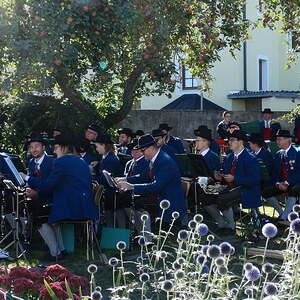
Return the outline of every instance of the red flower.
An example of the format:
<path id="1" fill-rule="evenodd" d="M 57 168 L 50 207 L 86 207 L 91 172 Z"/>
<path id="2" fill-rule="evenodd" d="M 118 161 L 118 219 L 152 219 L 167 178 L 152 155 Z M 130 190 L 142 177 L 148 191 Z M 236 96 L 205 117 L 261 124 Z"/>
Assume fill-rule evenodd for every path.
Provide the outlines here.
<path id="1" fill-rule="evenodd" d="M 57 297 L 58 297 L 63 300 L 68 298 L 67 292 L 64 290 L 63 285 L 64 287 L 64 282 L 55 282 L 49 284 L 51 288 Z M 41 297 L 46 300 L 50 300 L 52 299 L 47 290 L 45 286 L 42 286 L 40 289 L 40 297 Z"/>
<path id="2" fill-rule="evenodd" d="M 11 283 L 11 281 L 8 276 L 4 275 L 0 275 L 0 286 L 7 289 L 9 287 Z"/>
<path id="3" fill-rule="evenodd" d="M 13 290 L 15 294 L 21 294 L 28 291 L 32 291 L 35 290 L 35 284 L 31 279 L 25 278 L 17 278 L 12 281 L 13 289 Z"/>
<path id="4" fill-rule="evenodd" d="M 36 267 L 34 268 L 30 268 L 29 270 L 31 274 L 31 279 L 37 282 L 43 282 L 43 273 L 40 268 Z"/>
<path id="5" fill-rule="evenodd" d="M 21 267 L 15 267 L 11 269 L 10 268 L 9 277 L 10 279 L 14 279 L 22 277 L 25 278 L 31 279 L 31 273 L 27 268 Z"/>
<path id="6" fill-rule="evenodd" d="M 44 277 L 46 280 L 50 280 L 49 279 L 53 281 L 58 278 L 59 279 L 64 280 L 65 278 L 69 278 L 72 274 L 65 268 L 60 265 L 56 264 L 48 267 L 47 268 L 44 273 Z"/>
<path id="7" fill-rule="evenodd" d="M 73 291 L 75 288 L 77 292 L 81 286 L 82 292 L 84 295 L 88 295 L 89 294 L 89 290 L 90 286 L 89 285 L 89 281 L 85 278 L 81 276 L 73 275 L 67 279 L 68 284 L 69 284 L 72 291 Z"/>

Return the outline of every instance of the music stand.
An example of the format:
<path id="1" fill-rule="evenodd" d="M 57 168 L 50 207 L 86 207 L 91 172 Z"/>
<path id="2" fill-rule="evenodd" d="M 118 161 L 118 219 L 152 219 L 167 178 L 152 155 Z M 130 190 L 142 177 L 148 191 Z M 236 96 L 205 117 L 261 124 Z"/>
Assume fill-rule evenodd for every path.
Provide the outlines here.
<path id="1" fill-rule="evenodd" d="M 197 192 L 197 177 L 213 177 L 212 171 L 211 171 L 202 155 L 194 154 L 188 153 L 190 154 L 176 154 L 175 156 L 181 172 L 181 176 L 184 178 L 189 178 L 194 184 L 194 188 L 195 208 L 195 212 L 198 213 Z"/>

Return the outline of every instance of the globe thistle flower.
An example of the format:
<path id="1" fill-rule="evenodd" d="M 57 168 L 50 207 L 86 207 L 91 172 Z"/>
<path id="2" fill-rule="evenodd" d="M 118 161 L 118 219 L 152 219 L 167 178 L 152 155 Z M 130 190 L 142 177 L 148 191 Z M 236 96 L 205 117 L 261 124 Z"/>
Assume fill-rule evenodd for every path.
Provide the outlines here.
<path id="1" fill-rule="evenodd" d="M 204 236 L 208 234 L 209 230 L 207 225 L 203 223 L 200 223 L 198 226 L 198 233 L 200 236 Z"/>
<path id="2" fill-rule="evenodd" d="M 254 281 L 258 280 L 261 276 L 260 270 L 255 266 L 253 266 L 251 270 L 245 272 L 245 277 L 250 281 Z"/>
<path id="3" fill-rule="evenodd" d="M 88 273 L 93 274 L 95 274 L 97 272 L 98 268 L 95 264 L 90 264 L 87 269 Z"/>
<path id="4" fill-rule="evenodd" d="M 215 239 L 213 235 L 211 235 L 211 234 L 207 236 L 207 241 L 210 242 L 214 241 L 214 239 Z"/>
<path id="5" fill-rule="evenodd" d="M 220 246 L 221 252 L 224 255 L 230 255 L 232 250 L 232 247 L 230 243 L 226 242 L 222 242 L 219 246 Z"/>
<path id="6" fill-rule="evenodd" d="M 180 230 L 178 233 L 178 238 L 180 241 L 184 241 L 188 240 L 190 234 L 189 233 L 187 230 Z"/>
<path id="7" fill-rule="evenodd" d="M 253 289 L 249 287 L 247 287 L 247 289 L 246 287 L 244 291 L 245 295 L 249 296 L 253 293 Z"/>
<path id="8" fill-rule="evenodd" d="M 173 212 L 172 213 L 172 218 L 174 219 L 178 219 L 180 215 L 179 212 L 175 211 Z"/>
<path id="9" fill-rule="evenodd" d="M 297 204 L 293 206 L 293 211 L 296 213 L 300 213 L 300 205 L 298 204 Z"/>
<path id="10" fill-rule="evenodd" d="M 194 220 L 190 220 L 188 224 L 188 227 L 192 230 L 196 228 L 197 224 Z"/>
<path id="11" fill-rule="evenodd" d="M 179 257 L 177 260 L 178 264 L 181 265 L 185 264 L 186 262 L 186 261 L 183 257 Z"/>
<path id="12" fill-rule="evenodd" d="M 223 266 L 218 266 L 218 267 L 217 271 L 219 275 L 223 276 L 227 274 L 228 272 L 228 270 L 226 266 L 222 265 Z"/>
<path id="13" fill-rule="evenodd" d="M 92 291 L 91 298 L 93 300 L 101 300 L 103 297 L 101 292 L 99 291 L 94 291 L 93 293 Z"/>
<path id="14" fill-rule="evenodd" d="M 141 221 L 144 222 L 146 222 L 149 218 L 150 217 L 146 214 L 143 214 L 141 217 Z"/>
<path id="15" fill-rule="evenodd" d="M 272 283 L 267 283 L 264 288 L 264 291 L 266 295 L 271 296 L 276 295 L 278 292 L 278 290 L 276 285 Z"/>
<path id="16" fill-rule="evenodd" d="M 162 259 L 166 259 L 167 257 L 167 252 L 165 251 L 158 251 L 157 254 L 158 257 Z"/>
<path id="17" fill-rule="evenodd" d="M 172 268 L 175 270 L 181 269 L 181 265 L 177 262 L 179 261 L 176 261 L 172 263 Z"/>
<path id="18" fill-rule="evenodd" d="M 220 247 L 216 245 L 213 245 L 209 247 L 207 251 L 207 256 L 213 259 L 215 259 L 221 255 L 221 251 Z"/>
<path id="19" fill-rule="evenodd" d="M 215 260 L 215 264 L 218 266 L 221 266 L 225 264 L 225 261 L 223 257 L 219 257 Z"/>
<path id="20" fill-rule="evenodd" d="M 184 271 L 180 269 L 181 270 L 177 270 L 174 275 L 175 278 L 181 280 L 179 279 L 183 279 L 185 276 L 185 272 Z"/>
<path id="21" fill-rule="evenodd" d="M 262 229 L 262 234 L 267 238 L 272 238 L 276 236 L 278 231 L 277 227 L 273 224 L 272 223 L 268 223 L 264 225 Z"/>
<path id="22" fill-rule="evenodd" d="M 111 257 L 108 262 L 109 265 L 113 267 L 117 266 L 119 262 L 119 260 L 115 257 Z"/>
<path id="23" fill-rule="evenodd" d="M 249 271 L 253 268 L 253 264 L 251 263 L 246 263 L 243 268 L 244 268 L 245 271 Z"/>
<path id="24" fill-rule="evenodd" d="M 266 274 L 268 274 L 272 273 L 274 269 L 273 270 L 273 265 L 269 263 L 265 263 L 262 267 L 262 271 Z"/>
<path id="25" fill-rule="evenodd" d="M 166 200 L 162 200 L 160 203 L 160 208 L 163 210 L 167 210 L 170 206 L 170 201 L 165 199 Z"/>
<path id="26" fill-rule="evenodd" d="M 145 238 L 142 236 L 138 238 L 138 243 L 140 246 L 144 246 L 146 243 Z"/>
<path id="27" fill-rule="evenodd" d="M 151 248 L 151 249 L 154 253 L 157 249 L 157 245 L 153 245 Z"/>
<path id="28" fill-rule="evenodd" d="M 291 222 L 298 218 L 299 218 L 299 217 L 298 213 L 291 211 L 293 212 L 289 213 L 288 217 L 288 221 Z"/>
<path id="29" fill-rule="evenodd" d="M 232 296 L 236 296 L 238 294 L 239 290 L 236 288 L 232 288 L 230 291 L 230 295 Z"/>
<path id="30" fill-rule="evenodd" d="M 292 232 L 299 235 L 300 233 L 300 218 L 296 218 L 298 219 L 293 220 L 290 225 L 290 228 Z"/>
<path id="31" fill-rule="evenodd" d="M 193 219 L 194 219 L 195 222 L 199 224 L 203 221 L 203 216 L 200 214 L 196 214 Z"/>
<path id="32" fill-rule="evenodd" d="M 149 281 L 150 279 L 150 278 L 149 274 L 145 273 L 142 273 L 139 277 L 140 282 L 145 283 Z"/>
<path id="33" fill-rule="evenodd" d="M 162 284 L 162 290 L 163 290 L 167 292 L 168 292 L 172 291 L 173 287 L 173 284 L 171 280 L 165 280 Z"/>
<path id="34" fill-rule="evenodd" d="M 126 249 L 126 243 L 123 241 L 119 241 L 116 246 L 117 249 L 121 251 Z"/>
<path id="35" fill-rule="evenodd" d="M 206 256 L 201 254 L 197 256 L 195 260 L 196 262 L 196 264 L 200 264 L 201 265 L 205 262 L 206 258 Z"/>

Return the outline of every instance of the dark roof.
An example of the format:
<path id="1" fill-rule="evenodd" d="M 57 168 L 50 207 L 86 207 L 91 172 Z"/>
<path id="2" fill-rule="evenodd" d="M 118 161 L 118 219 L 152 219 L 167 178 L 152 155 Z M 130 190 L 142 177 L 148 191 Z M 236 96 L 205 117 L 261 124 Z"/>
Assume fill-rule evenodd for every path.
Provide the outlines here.
<path id="1" fill-rule="evenodd" d="M 197 94 L 184 94 L 172 102 L 162 108 L 164 110 L 174 109 L 175 110 L 200 110 L 201 108 L 201 96 Z M 207 99 L 203 97 L 203 110 L 215 110 L 224 111 L 225 109 L 221 107 Z"/>
<path id="2" fill-rule="evenodd" d="M 300 98 L 300 91 L 287 91 L 281 90 L 283 91 L 241 91 L 227 95 L 227 98 L 232 99 L 236 99 L 255 98 L 267 98 L 271 97 L 282 98 Z"/>

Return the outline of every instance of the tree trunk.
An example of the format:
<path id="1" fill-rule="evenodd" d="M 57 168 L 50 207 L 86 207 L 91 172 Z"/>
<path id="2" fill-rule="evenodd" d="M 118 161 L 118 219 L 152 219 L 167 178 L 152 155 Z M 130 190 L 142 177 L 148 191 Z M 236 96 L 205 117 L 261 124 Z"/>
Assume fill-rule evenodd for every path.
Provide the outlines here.
<path id="1" fill-rule="evenodd" d="M 136 89 L 139 79 L 141 75 L 145 69 L 146 65 L 143 63 L 141 63 L 134 69 L 128 78 L 125 85 L 124 92 L 122 98 L 122 106 L 115 112 L 107 116 L 107 117 L 104 121 L 104 125 L 107 129 L 117 124 L 123 120 L 128 114 L 131 111 L 134 99 Z"/>

